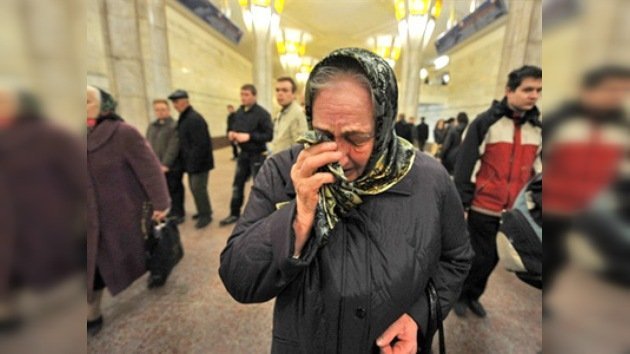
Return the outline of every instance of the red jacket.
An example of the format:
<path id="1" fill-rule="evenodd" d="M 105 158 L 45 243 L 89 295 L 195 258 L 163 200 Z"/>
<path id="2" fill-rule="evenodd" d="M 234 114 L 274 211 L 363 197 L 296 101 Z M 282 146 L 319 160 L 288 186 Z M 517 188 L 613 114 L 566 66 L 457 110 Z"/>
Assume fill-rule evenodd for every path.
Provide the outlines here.
<path id="1" fill-rule="evenodd" d="M 618 175 L 627 145 L 628 126 L 623 112 L 613 110 L 606 112 L 590 111 L 576 103 L 565 107 L 546 120 L 545 125 L 545 139 L 544 162 L 547 167 L 544 180 L 546 186 L 544 197 L 545 212 L 566 215 L 577 212 L 589 206 L 592 200 L 606 187 L 611 184 Z"/>
<path id="2" fill-rule="evenodd" d="M 502 211 L 511 207 L 519 192 L 536 173 L 542 172 L 541 154 L 542 142 L 542 131 L 538 108 L 535 107 L 519 118 L 508 108 L 505 97 L 501 102 L 494 101 L 489 110 L 480 114 L 470 125 L 460 148 L 455 168 L 454 178 L 464 206 L 485 214 L 500 216 Z"/>

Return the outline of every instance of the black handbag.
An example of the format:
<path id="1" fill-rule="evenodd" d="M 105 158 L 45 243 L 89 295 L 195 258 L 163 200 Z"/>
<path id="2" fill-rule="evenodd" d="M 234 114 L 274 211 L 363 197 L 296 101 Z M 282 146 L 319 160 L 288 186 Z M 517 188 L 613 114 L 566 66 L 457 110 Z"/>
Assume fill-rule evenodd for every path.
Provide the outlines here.
<path id="1" fill-rule="evenodd" d="M 418 336 L 419 342 L 418 348 L 418 353 L 423 354 L 427 354 L 432 353 L 431 349 L 434 336 L 436 332 L 438 332 L 439 344 L 439 354 L 445 354 L 446 352 L 443 325 L 443 320 L 439 297 L 432 279 L 429 279 L 425 292 L 429 305 L 429 317 L 428 326 L 424 333 L 419 330 Z"/>
<path id="2" fill-rule="evenodd" d="M 182 259 L 184 254 L 179 232 L 177 225 L 171 218 L 159 223 L 152 222 L 146 235 L 145 242 L 146 264 L 150 273 L 149 282 L 149 287 L 158 287 L 163 285 L 166 281 L 172 270 L 178 262 Z"/>

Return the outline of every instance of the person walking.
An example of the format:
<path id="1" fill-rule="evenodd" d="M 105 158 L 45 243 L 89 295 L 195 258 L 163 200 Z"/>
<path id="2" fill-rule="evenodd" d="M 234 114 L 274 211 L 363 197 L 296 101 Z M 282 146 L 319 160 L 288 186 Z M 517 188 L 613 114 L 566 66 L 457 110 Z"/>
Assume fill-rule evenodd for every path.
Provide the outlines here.
<path id="1" fill-rule="evenodd" d="M 542 70 L 538 67 L 526 65 L 511 72 L 508 76 L 504 98 L 500 101 L 494 101 L 489 109 L 478 116 L 470 125 L 460 148 L 455 167 L 454 180 L 467 213 L 468 226 L 475 255 L 471 270 L 464 284 L 460 298 L 455 306 L 455 311 L 458 316 L 464 316 L 467 307 L 478 317 L 486 317 L 486 312 L 479 299 L 484 292 L 489 277 L 498 262 L 496 239 L 502 212 L 511 207 L 518 194 L 529 180 L 542 171 L 541 155 L 542 145 L 542 125 L 540 119 L 540 113 L 536 105 L 542 91 Z"/>
<path id="2" fill-rule="evenodd" d="M 188 93 L 183 90 L 177 90 L 168 97 L 173 103 L 176 110 L 180 113 L 177 126 L 180 144 L 179 163 L 188 175 L 190 188 L 197 208 L 197 214 L 192 217 L 197 220 L 195 228 L 200 229 L 206 227 L 212 220 L 212 208 L 207 188 L 209 176 L 209 172 L 214 168 L 214 162 L 211 137 L 205 119 L 190 105 Z"/>

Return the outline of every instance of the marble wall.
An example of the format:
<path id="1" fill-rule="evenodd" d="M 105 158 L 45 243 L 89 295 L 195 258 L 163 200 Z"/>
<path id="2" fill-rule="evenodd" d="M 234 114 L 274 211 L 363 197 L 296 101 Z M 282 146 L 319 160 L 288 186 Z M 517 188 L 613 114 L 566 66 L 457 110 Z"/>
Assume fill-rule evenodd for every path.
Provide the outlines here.
<path id="1" fill-rule="evenodd" d="M 205 118 L 209 125 L 213 137 L 225 135 L 226 130 L 227 104 L 232 104 L 237 108 L 240 104 L 240 88 L 243 84 L 252 82 L 252 63 L 237 52 L 233 45 L 222 39 L 218 33 L 195 17 L 177 3 L 169 1 L 166 10 L 171 74 L 173 88 L 180 88 L 189 91 L 191 103 Z"/>
<path id="2" fill-rule="evenodd" d="M 455 116 L 459 111 L 465 111 L 471 119 L 488 108 L 493 99 L 498 98 L 495 94 L 496 82 L 500 79 L 498 75 L 501 62 L 501 53 L 506 30 L 505 21 L 496 24 L 491 28 L 459 46 L 449 52 L 450 62 L 448 66 L 438 73 L 449 72 L 451 81 L 448 85 L 430 84 L 422 83 L 420 91 L 420 116 L 427 117 L 427 123 L 431 126 L 440 118 Z M 437 80 L 432 78 L 431 81 Z"/>

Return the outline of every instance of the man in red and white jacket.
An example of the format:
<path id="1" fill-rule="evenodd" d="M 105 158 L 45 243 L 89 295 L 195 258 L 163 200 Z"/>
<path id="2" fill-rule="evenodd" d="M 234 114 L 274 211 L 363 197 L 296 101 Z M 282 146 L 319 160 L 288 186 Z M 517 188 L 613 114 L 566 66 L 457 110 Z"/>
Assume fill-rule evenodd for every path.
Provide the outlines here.
<path id="1" fill-rule="evenodd" d="M 457 315 L 463 316 L 467 308 L 480 317 L 485 317 L 486 313 L 479 300 L 485 289 L 488 278 L 498 262 L 496 239 L 502 212 L 511 207 L 519 192 L 536 173 L 542 172 L 541 154 L 542 144 L 542 125 L 536 104 L 542 92 L 542 71 L 539 67 L 525 65 L 509 74 L 504 98 L 500 101 L 494 101 L 489 109 L 478 116 L 469 126 L 459 151 L 454 174 L 455 183 L 467 213 L 468 226 L 472 245 L 476 254 L 468 277 L 464 284 L 460 298 L 454 308 Z"/>

